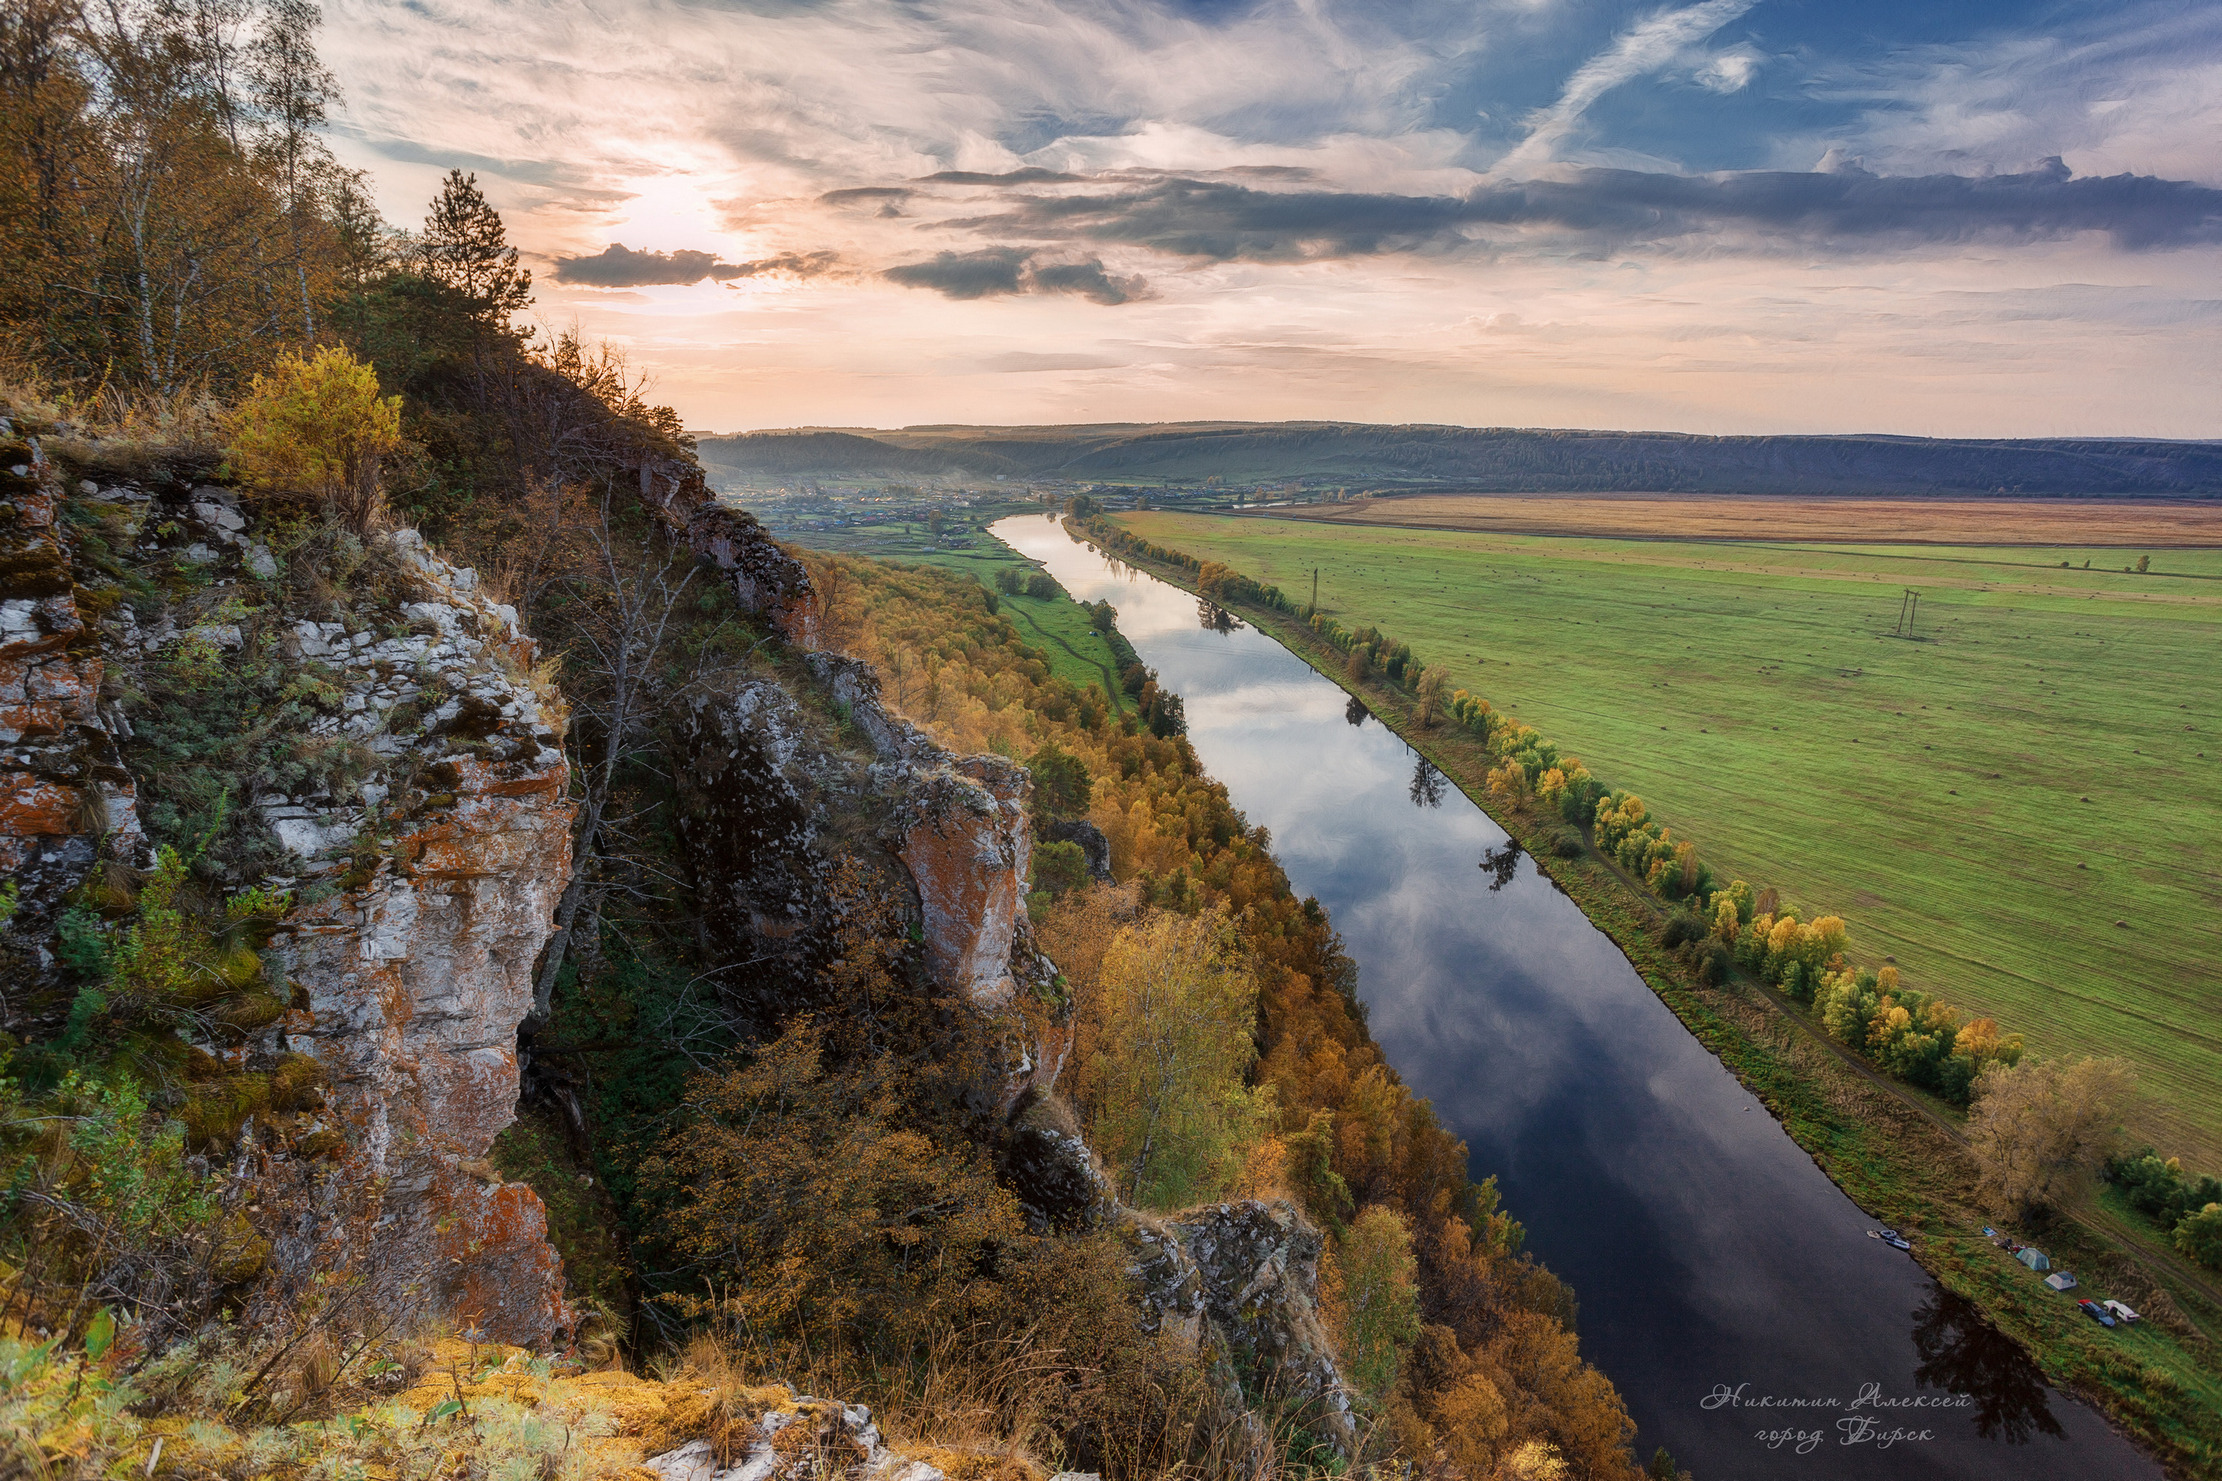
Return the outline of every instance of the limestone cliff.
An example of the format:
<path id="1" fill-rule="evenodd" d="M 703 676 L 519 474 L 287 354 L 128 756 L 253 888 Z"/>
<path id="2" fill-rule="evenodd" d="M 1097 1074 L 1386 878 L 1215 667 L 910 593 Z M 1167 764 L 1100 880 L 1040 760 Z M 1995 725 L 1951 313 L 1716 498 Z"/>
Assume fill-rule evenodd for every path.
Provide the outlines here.
<path id="1" fill-rule="evenodd" d="M 13 888 L 12 915 L 0 937 L 0 1020 L 16 1031 L 50 1032 L 67 1010 L 68 997 L 56 980 L 50 940 L 63 901 L 92 867 L 103 835 L 136 860 L 144 853 L 134 785 L 115 744 L 122 720 L 113 702 L 102 704 L 106 666 L 100 636 L 77 606 L 73 565 L 60 522 L 60 479 L 34 437 L 22 436 L 0 419 L 0 889 Z"/>
<path id="2" fill-rule="evenodd" d="M 161 471 L 65 484 L 32 441 L 14 439 L 0 457 L 0 862 L 16 889 L 0 962 L 0 1019 L 18 1036 L 52 1036 L 74 995 L 52 951 L 59 915 L 104 868 L 143 871 L 153 854 L 141 808 L 172 803 L 133 775 L 134 722 L 175 728 L 156 671 L 253 669 L 300 702 L 318 765 L 251 772 L 239 801 L 259 833 L 232 882 L 288 892 L 263 960 L 283 1008 L 249 1033 L 191 1046 L 248 1080 L 313 1061 L 322 1091 L 262 1107 L 223 1137 L 307 1173 L 315 1195 L 263 1232 L 280 1270 L 347 1268 L 369 1276 L 388 1309 L 443 1314 L 491 1340 L 547 1349 L 573 1324 L 539 1198 L 484 1160 L 519 1098 L 518 1030 L 532 1006 L 532 974 L 569 872 L 572 819 L 560 697 L 541 679 L 516 615 L 406 530 L 361 539 L 330 569 L 313 565 L 299 510 L 281 518 L 213 479 Z M 678 822 L 719 996 L 740 1027 L 766 1032 L 815 1000 L 835 949 L 846 865 L 899 892 L 932 987 L 997 1024 L 1006 1054 L 980 1110 L 1000 1123 L 996 1161 L 1038 1230 L 1119 1225 L 1132 1244 L 1150 1318 L 1210 1354 L 1228 1424 L 1243 1426 L 1245 1385 L 1291 1402 L 1347 1454 L 1349 1418 L 1315 1309 L 1319 1236 L 1288 1207 L 1238 1202 L 1160 1225 L 1124 1210 L 1054 1089 L 1068 1049 L 1054 966 L 1033 947 L 1023 903 L 1032 847 L 1026 768 L 998 755 L 954 756 L 887 707 L 870 666 L 822 649 L 808 572 L 745 514 L 716 505 L 683 464 L 644 469 L 643 494 L 776 636 L 772 666 L 692 704 L 678 767 Z M 1108 865 L 1100 834 L 1081 839 L 1098 874 Z"/>
<path id="3" fill-rule="evenodd" d="M 313 1203 L 291 1223 L 264 1231 L 279 1266 L 348 1262 L 400 1304 L 443 1312 L 505 1340 L 546 1344 L 571 1322 L 537 1197 L 494 1176 L 481 1160 L 516 1108 L 516 1029 L 531 1000 L 531 972 L 568 866 L 570 814 L 560 717 L 531 681 L 534 652 L 511 611 L 479 595 L 473 573 L 448 567 L 409 530 L 357 543 L 347 559 L 379 577 L 349 590 L 289 565 L 281 543 L 232 489 L 158 468 L 139 478 L 65 483 L 28 438 L 5 448 L 0 664 L 0 868 L 17 889 L 0 964 L 0 1026 L 21 1037 L 50 1038 L 76 992 L 55 968 L 55 925 L 95 868 L 142 872 L 151 855 L 138 815 L 141 788 L 127 767 L 135 721 L 225 731 L 224 717 L 150 714 L 146 673 L 157 667 L 255 668 L 305 703 L 307 744 L 331 764 L 273 772 L 299 778 L 287 791 L 253 775 L 223 789 L 259 821 L 261 885 L 291 893 L 263 966 L 283 1016 L 206 1039 L 189 1014 L 176 1031 L 194 1052 L 259 1086 L 289 1055 L 314 1060 L 325 1088 L 302 1104 L 267 1105 L 227 1137 L 319 1171 Z"/>
<path id="4" fill-rule="evenodd" d="M 529 1187 L 501 1182 L 481 1161 L 514 1114 L 518 1097 L 517 1028 L 532 1005 L 532 973 L 569 866 L 571 809 L 559 736 L 528 678 L 535 653 L 508 609 L 475 596 L 473 574 L 441 563 L 411 531 L 390 536 L 393 553 L 422 579 L 422 599 L 406 605 L 411 631 L 382 638 L 303 620 L 291 637 L 305 662 L 325 661 L 341 686 L 340 709 L 325 724 L 363 737 L 384 764 L 358 785 L 355 797 L 264 797 L 257 802 L 311 879 L 339 878 L 342 889 L 289 915 L 273 948 L 306 1001 L 283 1024 L 289 1047 L 316 1056 L 330 1075 L 332 1116 L 349 1131 L 342 1175 L 386 1180 L 387 1198 L 375 1239 L 378 1277 L 398 1290 L 414 1290 L 500 1341 L 542 1346 L 569 1326 L 559 1262 L 545 1238 L 545 1215 Z M 387 718 L 412 694 L 425 706 L 415 734 L 397 733 Z"/>
<path id="5" fill-rule="evenodd" d="M 1245 1200 L 1206 1206 L 1163 1221 L 1123 1213 L 1121 1229 L 1135 1252 L 1134 1268 L 1149 1321 L 1211 1358 L 1223 1413 L 1251 1425 L 1247 1392 L 1275 1401 L 1345 1457 L 1356 1453 L 1350 1406 L 1329 1335 L 1318 1313 L 1318 1265 L 1325 1246 L 1319 1231 L 1290 1203 Z"/>

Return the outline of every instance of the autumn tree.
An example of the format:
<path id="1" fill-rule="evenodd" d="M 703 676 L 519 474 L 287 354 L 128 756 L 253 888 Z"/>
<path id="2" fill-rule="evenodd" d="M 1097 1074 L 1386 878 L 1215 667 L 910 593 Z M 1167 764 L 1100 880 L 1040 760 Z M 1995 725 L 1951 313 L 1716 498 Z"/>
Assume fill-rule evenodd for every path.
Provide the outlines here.
<path id="1" fill-rule="evenodd" d="M 301 0 L 283 0 L 244 50 L 241 38 L 253 12 L 234 0 L 189 5 L 75 5 L 58 0 L 0 6 L 0 310 L 0 328 L 14 349 L 57 380 L 169 396 L 203 386 L 228 392 L 284 344 L 310 338 L 321 297 L 332 290 L 337 241 L 309 179 L 333 175 L 313 130 L 332 94 L 312 51 L 317 12 Z"/>
<path id="2" fill-rule="evenodd" d="M 1047 820 L 1085 815 L 1093 791 L 1093 780 L 1082 760 L 1050 739 L 1037 749 L 1027 764 L 1033 780 L 1033 808 L 1038 819 Z"/>
<path id="3" fill-rule="evenodd" d="M 1423 670 L 1416 686 L 1417 702 L 1417 718 L 1422 727 L 1432 727 L 1443 715 L 1449 684 L 1448 676 L 1441 668 L 1429 667 Z"/>
<path id="4" fill-rule="evenodd" d="M 2084 1059 L 2071 1064 L 2050 1060 L 2027 1060 L 2011 1065 L 1992 1060 L 1976 1079 L 1967 1136 L 1979 1163 L 1984 1194 L 2002 1207 L 2024 1211 L 2057 1206 L 2078 1177 L 2098 1162 L 2114 1136 L 2134 1077 L 2128 1066 L 2118 1059 Z"/>
<path id="5" fill-rule="evenodd" d="M 319 132 L 339 95 L 336 78 L 315 53 L 314 38 L 322 13 L 313 0 L 268 0 L 257 35 L 248 47 L 246 72 L 256 108 L 267 125 L 259 151 L 279 196 L 300 309 L 302 337 L 315 339 L 317 296 L 311 288 L 311 242 L 328 231 L 319 197 L 339 182 L 336 165 Z"/>
<path id="6" fill-rule="evenodd" d="M 1395 1383 L 1402 1354 L 1420 1334 L 1415 1264 L 1408 1221 L 1393 1209 L 1372 1205 L 1361 1211 L 1332 1257 L 1335 1274 L 1333 1311 L 1339 1321 L 1342 1351 L 1350 1381 L 1371 1400 L 1378 1402 Z"/>
<path id="7" fill-rule="evenodd" d="M 1189 917 L 1153 911 L 1112 938 L 1100 963 L 1093 1012 L 1102 1026 L 1085 1076 L 1095 1143 L 1121 1178 L 1130 1199 L 1143 1207 L 1171 1209 L 1214 1197 L 1231 1184 L 1262 1128 L 1266 1104 L 1244 1081 L 1257 1052 L 1252 1035 L 1257 989 L 1247 958 L 1223 913 Z"/>
<path id="8" fill-rule="evenodd" d="M 2186 1214 L 2175 1226 L 2172 1237 L 2173 1245 L 2179 1253 L 2212 1269 L 2222 1270 L 2222 1203 L 2209 1202 L 2197 1211 Z"/>
<path id="9" fill-rule="evenodd" d="M 676 1253 L 702 1277 L 681 1306 L 758 1334 L 814 1333 L 840 1340 L 941 1303 L 964 1305 L 986 1249 L 1022 1232 L 1016 1205 L 973 1149 L 951 1150 L 899 1125 L 893 1090 L 867 1066 L 827 1067 L 822 1031 L 804 1020 L 737 1070 L 698 1077 L 688 1094 L 686 1119 L 642 1169 L 643 1180 L 671 1195 L 670 1239 Z"/>

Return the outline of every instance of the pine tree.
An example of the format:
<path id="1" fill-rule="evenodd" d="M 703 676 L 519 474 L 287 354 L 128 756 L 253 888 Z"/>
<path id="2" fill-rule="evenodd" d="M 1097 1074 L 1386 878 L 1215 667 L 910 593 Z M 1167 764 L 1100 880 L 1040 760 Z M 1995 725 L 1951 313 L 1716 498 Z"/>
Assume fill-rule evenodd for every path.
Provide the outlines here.
<path id="1" fill-rule="evenodd" d="M 477 187 L 474 175 L 452 168 L 434 201 L 417 248 L 422 272 L 468 299 L 474 314 L 484 326 L 505 332 L 511 315 L 520 312 L 532 302 L 530 271 L 518 268 L 518 250 L 507 244 L 503 220 Z"/>

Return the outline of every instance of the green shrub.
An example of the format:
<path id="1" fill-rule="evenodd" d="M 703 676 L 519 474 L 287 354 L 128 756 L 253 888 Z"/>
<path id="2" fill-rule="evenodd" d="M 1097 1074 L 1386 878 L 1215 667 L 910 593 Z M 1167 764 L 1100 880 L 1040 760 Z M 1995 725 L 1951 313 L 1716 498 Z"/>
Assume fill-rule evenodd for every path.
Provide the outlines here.
<path id="1" fill-rule="evenodd" d="M 2173 1242 L 2178 1252 L 2210 1268 L 2222 1270 L 2222 1202 L 2211 1202 L 2195 1213 L 2186 1214 L 2174 1229 Z"/>

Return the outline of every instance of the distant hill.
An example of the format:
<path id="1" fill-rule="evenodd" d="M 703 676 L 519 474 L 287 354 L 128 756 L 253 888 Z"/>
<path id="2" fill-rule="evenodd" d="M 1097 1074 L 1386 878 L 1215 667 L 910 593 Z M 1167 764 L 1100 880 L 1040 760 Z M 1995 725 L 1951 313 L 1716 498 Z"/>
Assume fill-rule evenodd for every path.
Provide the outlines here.
<path id="1" fill-rule="evenodd" d="M 1845 494 L 1984 493 L 2222 497 L 2222 442 L 2100 438 L 1957 440 L 1871 435 L 1713 437 L 1663 433 L 1307 422 L 1130 424 L 1047 427 L 929 426 L 893 430 L 819 429 L 703 438 L 698 449 L 703 462 L 738 472 L 775 475 L 872 476 L 938 473 L 1071 480 L 1103 479 L 1196 480 L 1215 475 L 1235 483 L 1310 481 L 1392 488 L 1518 492 L 1606 491 Z"/>

